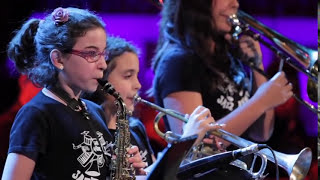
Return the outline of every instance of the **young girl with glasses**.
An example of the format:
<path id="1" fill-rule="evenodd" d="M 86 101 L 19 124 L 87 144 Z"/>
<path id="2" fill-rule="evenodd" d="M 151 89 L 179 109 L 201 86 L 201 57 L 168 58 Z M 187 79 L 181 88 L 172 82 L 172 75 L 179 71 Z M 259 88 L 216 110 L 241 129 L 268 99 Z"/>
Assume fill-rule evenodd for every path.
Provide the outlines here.
<path id="1" fill-rule="evenodd" d="M 93 102 L 79 98 L 83 92 L 94 92 L 97 88 L 99 79 L 103 78 L 103 72 L 107 67 L 105 60 L 107 55 L 106 46 L 107 37 L 104 22 L 95 14 L 86 10 L 74 8 L 57 8 L 43 19 L 31 19 L 27 20 L 11 41 L 8 47 L 8 55 L 20 72 L 27 75 L 34 84 L 44 88 L 32 100 L 22 107 L 16 116 L 11 130 L 9 150 L 2 178 L 3 180 L 14 179 L 24 180 L 29 179 L 105 179 L 109 177 L 110 151 L 112 136 L 105 123 L 103 110 Z M 135 169 L 140 170 L 141 158 L 138 148 L 128 149 L 129 159 Z"/>

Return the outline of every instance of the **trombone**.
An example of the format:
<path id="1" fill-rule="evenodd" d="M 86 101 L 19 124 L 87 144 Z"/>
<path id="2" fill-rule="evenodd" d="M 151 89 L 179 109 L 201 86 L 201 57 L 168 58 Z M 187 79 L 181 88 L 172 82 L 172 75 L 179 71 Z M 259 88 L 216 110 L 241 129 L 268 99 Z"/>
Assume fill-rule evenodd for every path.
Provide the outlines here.
<path id="1" fill-rule="evenodd" d="M 306 147 L 297 154 L 291 155 L 286 154 L 274 151 L 279 166 L 283 168 L 289 175 L 290 179 L 297 180 L 303 180 L 307 174 L 309 170 L 311 164 L 312 156 L 312 152 L 310 148 Z M 161 118 L 165 115 L 169 115 L 186 123 L 188 120 L 184 115 L 176 111 L 170 109 L 166 109 L 159 106 L 143 99 L 137 94 L 136 94 L 133 100 L 137 103 L 142 103 L 154 109 L 159 111 L 154 121 L 154 128 L 158 135 L 164 139 L 168 142 L 172 142 L 179 137 L 170 131 L 163 133 L 159 128 L 158 124 Z M 248 147 L 256 143 L 251 142 L 233 134 L 226 131 L 222 129 L 218 129 L 216 130 L 210 131 L 211 134 L 216 136 L 227 141 L 240 148 Z M 263 173 L 267 165 L 267 159 L 275 163 L 275 159 L 271 152 L 265 149 L 262 149 L 256 154 L 262 158 L 262 164 L 260 169 L 257 173 L 253 173 L 252 170 L 253 167 L 251 167 L 250 172 L 253 178 L 260 178 L 264 177 Z"/>
<path id="2" fill-rule="evenodd" d="M 240 34 L 245 34 L 250 36 L 254 39 L 257 40 L 274 52 L 281 60 L 279 69 L 282 69 L 283 62 L 285 62 L 295 69 L 302 72 L 308 76 L 307 91 L 309 98 L 314 102 L 318 102 L 318 97 L 317 93 L 318 89 L 318 75 L 319 71 L 318 56 L 318 52 L 303 46 L 293 41 L 286 38 L 277 32 L 271 29 L 263 24 L 244 12 L 238 9 L 238 13 L 230 16 L 229 21 L 232 26 L 232 31 L 231 33 L 233 40 L 238 40 Z M 320 110 L 308 102 L 298 97 L 294 94 L 293 97 L 300 103 L 315 113 L 320 113 Z M 267 75 L 259 68 L 254 66 L 254 64 L 249 62 L 245 62 L 252 68 L 256 70 L 263 75 L 267 77 Z M 262 34 L 267 39 L 267 41 L 262 38 Z M 258 33 L 257 33 L 251 29 L 255 29 Z"/>

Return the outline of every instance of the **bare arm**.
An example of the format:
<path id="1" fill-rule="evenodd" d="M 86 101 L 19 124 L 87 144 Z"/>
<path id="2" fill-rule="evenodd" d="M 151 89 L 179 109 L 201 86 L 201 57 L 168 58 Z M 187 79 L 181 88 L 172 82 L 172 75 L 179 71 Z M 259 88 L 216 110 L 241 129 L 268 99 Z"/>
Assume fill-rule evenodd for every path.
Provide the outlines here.
<path id="1" fill-rule="evenodd" d="M 249 133 L 248 135 L 253 139 L 257 141 L 264 141 L 268 140 L 271 136 L 273 132 L 274 128 L 274 109 L 272 108 L 273 109 L 266 110 L 257 120 L 250 129 Z M 257 71 L 253 70 L 253 76 L 255 84 L 257 87 L 258 88 L 264 83 L 268 81 L 268 79 L 259 73 Z M 259 68 L 263 70 L 264 68 L 262 64 L 261 64 Z"/>
<path id="2" fill-rule="evenodd" d="M 236 135 L 240 135 L 263 113 L 263 108 L 258 109 L 259 105 L 255 102 L 249 101 L 240 108 L 234 111 L 224 118 L 217 120 L 217 122 L 226 124 L 225 130 Z M 177 92 L 169 94 L 164 100 L 164 104 L 165 108 L 173 109 L 185 114 L 191 114 L 194 109 L 199 105 L 203 105 L 202 98 L 200 93 L 196 92 L 180 91 L 182 92 Z M 183 122 L 174 118 L 168 116 L 168 119 L 171 130 L 175 133 L 182 134 L 182 130 Z"/>
<path id="3" fill-rule="evenodd" d="M 267 82 L 263 83 L 253 97 L 247 102 L 223 118 L 216 121 L 222 124 L 226 124 L 225 130 L 238 136 L 244 133 L 262 114 L 276 106 L 283 103 L 292 96 L 292 87 L 289 83 L 288 85 L 284 73 L 277 73 L 272 79 Z M 164 100 L 164 104 L 165 108 L 176 110 L 182 113 L 189 114 L 199 105 L 203 105 L 202 98 L 200 93 L 196 92 L 181 91 L 169 94 Z M 171 117 L 167 117 L 172 131 L 181 134 L 182 130 L 182 122 Z M 269 129 L 273 127 L 273 120 L 272 123 L 265 123 L 270 127 L 264 127 L 262 128 Z M 262 137 L 257 137 L 262 134 L 258 134 L 254 136 L 258 140 L 264 139 Z M 264 130 L 263 131 L 269 132 L 272 130 Z"/>
<path id="4" fill-rule="evenodd" d="M 22 155 L 15 153 L 9 153 L 6 161 L 3 173 L 2 180 L 29 180 L 31 177 L 35 166 L 35 162 L 31 159 L 23 155 Z"/>
<path id="5" fill-rule="evenodd" d="M 196 92 L 184 91 L 180 91 L 182 92 L 173 93 L 164 98 L 163 103 L 164 101 L 164 107 L 170 109 L 172 109 L 184 114 L 188 114 L 190 115 L 198 106 L 203 105 L 201 94 Z M 170 117 L 172 116 L 167 116 L 167 117 L 171 131 L 178 134 L 182 134 L 183 132 L 182 128 L 183 126 L 183 122 L 174 118 Z"/>
<path id="6" fill-rule="evenodd" d="M 253 69 L 253 75 L 254 83 L 253 81 L 254 91 L 261 89 L 257 96 L 255 93 L 254 98 L 249 100 L 248 104 L 246 104 L 237 111 L 241 112 L 245 110 L 254 110 L 256 105 L 258 112 L 254 112 L 253 116 L 256 120 L 252 122 L 249 120 L 248 124 L 250 128 L 248 132 L 250 137 L 257 141 L 264 141 L 268 140 L 271 136 L 274 128 L 274 107 L 286 101 L 282 101 L 282 98 L 286 98 L 286 95 L 282 94 L 282 91 L 291 94 L 287 90 L 292 88 L 290 84 L 288 86 L 286 78 L 281 75 L 274 75 L 279 79 L 274 82 L 268 82 L 267 83 L 268 79 L 259 73 Z M 262 61 L 262 54 L 259 42 L 254 40 L 250 36 L 242 35 L 239 40 L 239 46 L 242 52 L 242 57 L 240 58 L 244 61 L 251 61 L 256 66 L 263 70 L 264 69 Z M 264 87 L 260 88 L 263 84 L 269 84 L 269 87 L 274 87 L 279 90 L 279 93 L 273 91 L 269 89 L 264 85 Z M 256 102 L 266 98 L 276 99 L 272 102 L 273 101 Z M 226 35 L 226 40 L 230 39 L 230 35 Z M 227 118 L 230 118 L 230 116 L 225 117 L 226 121 L 230 121 Z M 266 95 L 261 94 L 261 92 L 269 93 Z M 276 98 L 279 98 L 279 101 L 277 102 Z M 263 112 L 260 112 L 262 107 Z M 257 118 L 257 114 L 260 114 Z M 285 89 L 280 89 L 283 87 Z M 252 106 L 254 108 L 249 108 Z M 243 110 L 240 109 L 243 108 Z"/>

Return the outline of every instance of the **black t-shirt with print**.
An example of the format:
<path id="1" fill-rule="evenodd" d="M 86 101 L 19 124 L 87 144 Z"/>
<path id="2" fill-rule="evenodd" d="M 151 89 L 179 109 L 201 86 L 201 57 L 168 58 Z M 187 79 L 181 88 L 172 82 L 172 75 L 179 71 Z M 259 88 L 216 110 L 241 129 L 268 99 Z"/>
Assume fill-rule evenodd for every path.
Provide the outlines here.
<path id="1" fill-rule="evenodd" d="M 16 117 L 10 133 L 10 143 L 8 153 L 17 153 L 28 157 L 36 162 L 35 168 L 31 179 L 48 179 L 52 180 L 63 179 L 106 179 L 109 175 L 110 152 L 108 146 L 112 138 L 104 122 L 103 110 L 97 105 L 89 101 L 84 100 L 91 118 L 92 128 L 90 128 L 89 122 L 84 118 L 80 112 L 75 112 L 70 108 L 46 96 L 40 91 L 32 100 L 20 109 Z"/>
<path id="2" fill-rule="evenodd" d="M 163 107 L 163 99 L 171 93 L 182 91 L 186 91 L 199 92 L 202 96 L 203 105 L 210 109 L 212 115 L 215 119 L 219 119 L 225 116 L 247 101 L 249 99 L 250 95 L 248 91 L 240 85 L 234 82 L 239 77 L 231 78 L 230 72 L 220 73 L 224 76 L 223 81 L 216 82 L 214 74 L 202 63 L 198 56 L 184 49 L 177 45 L 174 45 L 170 48 L 168 48 L 158 64 L 155 74 L 153 86 L 156 103 Z M 242 70 L 241 74 L 247 79 L 245 70 L 241 67 L 237 67 Z M 166 126 L 169 129 L 168 123 L 165 118 Z"/>

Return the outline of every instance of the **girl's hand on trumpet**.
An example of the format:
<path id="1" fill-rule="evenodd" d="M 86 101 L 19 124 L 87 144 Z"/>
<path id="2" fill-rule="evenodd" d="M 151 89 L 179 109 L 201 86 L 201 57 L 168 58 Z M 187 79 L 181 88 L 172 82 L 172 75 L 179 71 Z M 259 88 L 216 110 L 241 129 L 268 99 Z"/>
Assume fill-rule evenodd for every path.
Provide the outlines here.
<path id="1" fill-rule="evenodd" d="M 198 106 L 192 113 L 189 117 L 186 115 L 188 119 L 188 121 L 185 125 L 184 124 L 182 137 L 185 137 L 190 136 L 196 134 L 198 134 L 198 137 L 195 143 L 196 146 L 203 138 L 204 138 L 205 134 L 209 131 L 215 130 L 220 128 L 224 126 L 217 124 L 216 125 L 214 118 L 212 117 L 209 109 L 202 106 Z"/>

